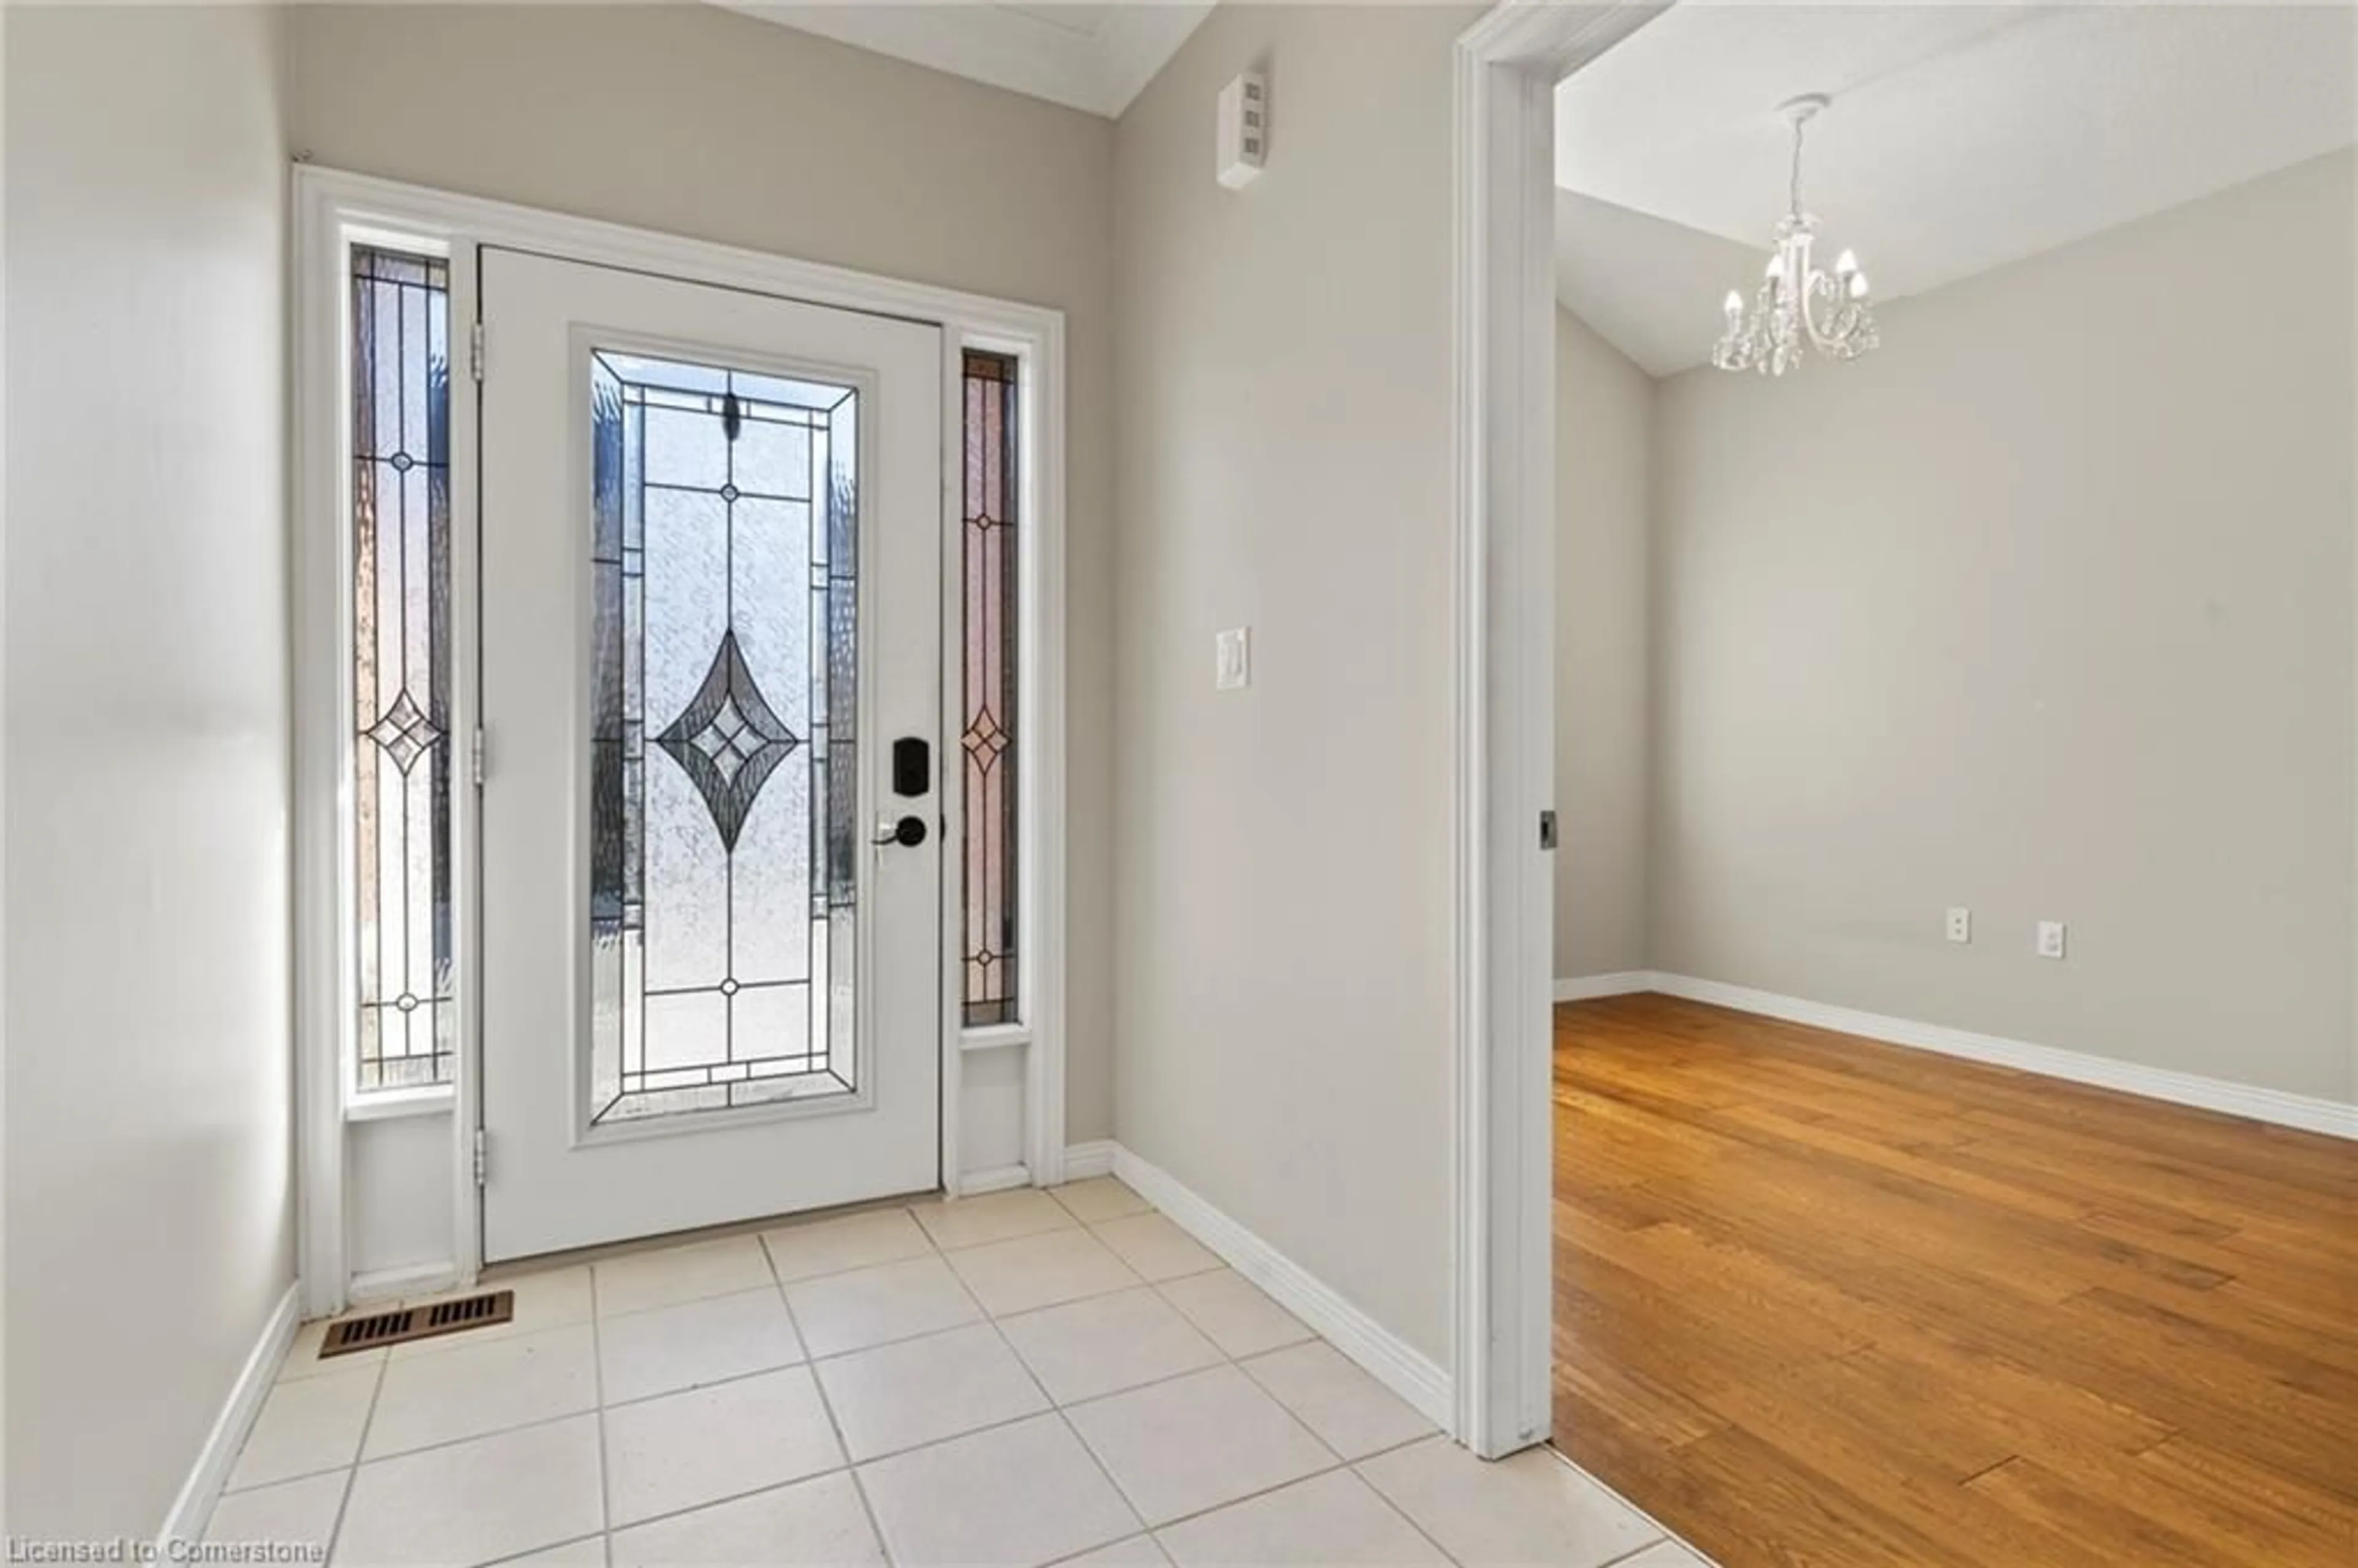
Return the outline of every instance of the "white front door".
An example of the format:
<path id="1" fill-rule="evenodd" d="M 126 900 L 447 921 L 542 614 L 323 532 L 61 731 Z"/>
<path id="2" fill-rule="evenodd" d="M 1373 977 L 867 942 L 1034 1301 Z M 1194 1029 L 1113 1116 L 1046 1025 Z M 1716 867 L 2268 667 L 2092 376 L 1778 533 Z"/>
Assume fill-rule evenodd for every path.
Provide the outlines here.
<path id="1" fill-rule="evenodd" d="M 481 427 L 484 1257 L 488 1261 L 933 1188 L 939 1183 L 939 729 L 942 338 L 936 327 L 487 247 L 480 276 L 486 345 Z"/>

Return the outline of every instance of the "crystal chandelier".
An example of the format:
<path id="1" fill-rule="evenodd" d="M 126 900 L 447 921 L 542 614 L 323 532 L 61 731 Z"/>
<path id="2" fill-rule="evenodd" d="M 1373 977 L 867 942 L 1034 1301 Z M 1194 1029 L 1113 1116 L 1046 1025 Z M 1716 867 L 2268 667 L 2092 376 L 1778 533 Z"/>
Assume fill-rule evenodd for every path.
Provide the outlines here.
<path id="1" fill-rule="evenodd" d="M 1810 348 L 1837 362 L 1854 359 L 1877 347 L 1878 341 L 1866 279 L 1851 250 L 1842 251 L 1831 276 L 1812 265 L 1818 221 L 1801 208 L 1801 174 L 1803 130 L 1807 122 L 1831 102 L 1825 95 L 1811 94 L 1790 101 L 1779 109 L 1792 126 L 1793 145 L 1789 211 L 1775 227 L 1775 248 L 1747 313 L 1742 294 L 1731 289 L 1725 300 L 1725 330 L 1712 351 L 1712 363 L 1723 370 L 1779 375 L 1799 366 Z"/>

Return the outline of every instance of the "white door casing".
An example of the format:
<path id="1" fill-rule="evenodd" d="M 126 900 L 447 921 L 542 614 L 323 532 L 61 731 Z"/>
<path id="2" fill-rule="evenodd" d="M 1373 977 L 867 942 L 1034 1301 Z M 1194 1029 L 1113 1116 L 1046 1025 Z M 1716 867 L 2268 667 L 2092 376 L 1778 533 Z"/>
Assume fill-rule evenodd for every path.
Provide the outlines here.
<path id="1" fill-rule="evenodd" d="M 1595 7 L 1501 0 L 1457 38 L 1453 62 L 1455 656 L 1458 776 L 1455 803 L 1456 1031 L 1453 1368 L 1456 1438 L 1487 1459 L 1546 1440 L 1550 1430 L 1552 1322 L 1550 1065 L 1553 874 L 1538 818 L 1552 797 L 1554 364 L 1552 218 L 1553 88 L 1664 8 L 1664 0 L 1617 0 Z"/>
<path id="2" fill-rule="evenodd" d="M 1031 524 L 1018 557 L 1024 768 L 1021 773 L 1022 1022 L 972 1031 L 945 1009 L 940 1040 L 939 1171 L 955 1192 L 1062 1180 L 1065 1142 L 1065 322 L 1058 309 L 298 162 L 293 170 L 294 249 L 296 780 L 297 1268 L 307 1316 L 333 1315 L 351 1301 L 471 1283 L 483 1260 L 481 1196 L 473 1176 L 481 1087 L 477 791 L 461 788 L 452 800 L 460 1014 L 451 1081 L 436 1088 L 357 1098 L 352 1090 L 352 968 L 342 955 L 355 890 L 339 845 L 348 796 L 351 665 L 348 243 L 361 241 L 449 257 L 452 321 L 473 321 L 479 250 L 501 246 L 941 327 L 946 477 L 956 477 L 958 354 L 968 347 L 1016 356 L 1022 364 L 1020 508 Z M 472 734 L 478 692 L 477 395 L 455 389 L 450 406 L 456 737 Z M 951 584 L 958 581 L 958 496 L 946 484 L 938 518 Z M 953 996 L 959 952 L 958 906 L 944 900 L 943 986 Z M 945 595 L 945 659 L 955 673 L 959 598 Z M 395 1231 L 416 1262 L 371 1271 Z M 958 686 L 946 678 L 942 734 L 957 733 Z M 959 843 L 959 797 L 943 796 L 946 846 Z M 406 1122 L 416 1129 L 388 1141 L 372 1136 Z"/>
<path id="3" fill-rule="evenodd" d="M 481 251 L 481 304 L 486 341 L 481 409 L 483 789 L 483 1253 L 487 1261 L 932 1188 L 940 1184 L 940 797 L 942 332 L 934 326 L 487 246 Z M 593 1123 L 613 1084 L 590 1085 L 591 431 L 591 351 L 819 382 L 854 393 L 860 430 L 855 844 L 857 961 L 849 990 L 851 1042 L 832 1041 L 837 1077 L 810 1097 Z M 665 754 L 654 738 L 676 717 L 650 695 L 642 745 L 646 791 L 687 799 L 689 756 Z M 903 801 L 888 793 L 889 741 L 904 735 L 933 743 L 928 794 Z M 879 816 L 914 815 L 931 829 L 921 846 L 869 847 Z M 747 1017 L 732 974 L 728 995 L 690 1000 Z M 807 764 L 812 742 L 800 738 L 772 777 Z M 717 651 L 677 654 L 701 677 Z M 755 811 L 792 806 L 764 787 Z M 806 875 L 823 876 L 816 849 Z"/>

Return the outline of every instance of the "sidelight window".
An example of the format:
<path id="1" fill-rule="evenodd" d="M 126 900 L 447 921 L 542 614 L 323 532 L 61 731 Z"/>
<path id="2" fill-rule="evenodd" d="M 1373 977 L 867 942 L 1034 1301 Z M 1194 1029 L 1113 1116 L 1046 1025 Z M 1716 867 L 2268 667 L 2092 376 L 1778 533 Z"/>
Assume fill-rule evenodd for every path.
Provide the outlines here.
<path id="1" fill-rule="evenodd" d="M 1017 832 L 1018 642 L 1016 555 L 1018 545 L 1017 361 L 1008 356 L 968 350 L 964 356 L 963 648 L 962 806 L 966 835 L 960 884 L 963 916 L 963 1018 L 968 1027 L 1019 1022 L 1017 949 L 1018 889 Z"/>
<path id="2" fill-rule="evenodd" d="M 450 504 L 448 261 L 355 243 L 350 250 L 352 685 L 351 830 L 358 1012 L 355 1090 L 363 1093 L 443 1084 L 450 1080 L 457 1025 L 452 983 Z"/>

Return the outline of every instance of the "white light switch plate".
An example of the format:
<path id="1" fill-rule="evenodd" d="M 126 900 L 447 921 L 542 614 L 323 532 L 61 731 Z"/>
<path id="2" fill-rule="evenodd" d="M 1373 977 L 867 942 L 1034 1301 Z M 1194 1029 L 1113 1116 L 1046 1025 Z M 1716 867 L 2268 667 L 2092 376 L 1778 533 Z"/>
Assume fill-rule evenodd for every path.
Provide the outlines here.
<path id="1" fill-rule="evenodd" d="M 1249 686 L 1250 677 L 1249 636 L 1249 628 L 1234 628 L 1216 633 L 1216 690 L 1241 689 Z"/>

